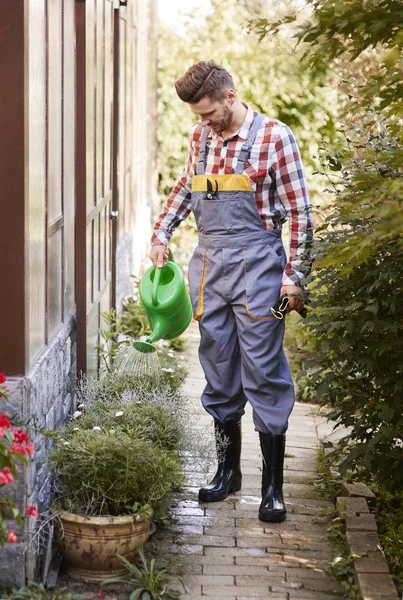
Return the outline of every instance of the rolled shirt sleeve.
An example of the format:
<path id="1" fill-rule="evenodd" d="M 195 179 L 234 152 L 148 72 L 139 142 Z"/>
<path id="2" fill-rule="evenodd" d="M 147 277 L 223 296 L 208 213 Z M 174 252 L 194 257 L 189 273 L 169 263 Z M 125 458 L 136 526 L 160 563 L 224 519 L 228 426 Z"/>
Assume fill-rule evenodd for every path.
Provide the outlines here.
<path id="1" fill-rule="evenodd" d="M 301 281 L 306 275 L 311 263 L 310 252 L 313 236 L 313 224 L 309 196 L 299 150 L 293 133 L 289 127 L 282 125 L 275 146 L 272 167 L 272 171 L 276 186 L 276 193 L 289 218 L 289 257 L 284 271 L 282 285 L 300 285 Z"/>
<path id="2" fill-rule="evenodd" d="M 154 232 L 151 241 L 152 245 L 162 244 L 167 246 L 175 230 L 183 220 L 187 218 L 191 211 L 190 205 L 191 195 L 192 180 L 195 173 L 195 157 L 197 150 L 197 143 L 200 137 L 196 130 L 201 130 L 200 123 L 196 123 L 192 128 L 189 136 L 188 155 L 185 167 L 181 176 L 176 183 L 154 227 Z"/>

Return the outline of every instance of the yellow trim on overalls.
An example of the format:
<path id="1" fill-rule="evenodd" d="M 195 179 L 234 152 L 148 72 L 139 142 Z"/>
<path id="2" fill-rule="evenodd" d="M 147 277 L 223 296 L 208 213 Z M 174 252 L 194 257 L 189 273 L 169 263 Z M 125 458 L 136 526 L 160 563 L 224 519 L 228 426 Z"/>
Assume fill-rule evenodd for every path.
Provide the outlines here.
<path id="1" fill-rule="evenodd" d="M 199 321 L 203 314 L 204 304 L 204 286 L 206 274 L 207 256 L 207 249 L 205 249 L 203 259 L 203 268 L 200 286 L 199 291 L 198 305 L 196 313 L 194 317 L 195 321 Z"/>
<path id="2" fill-rule="evenodd" d="M 194 175 L 192 182 L 192 192 L 204 192 L 208 191 L 207 184 L 208 179 L 212 185 L 213 192 L 238 191 L 252 191 L 249 177 L 245 174 L 232 174 L 224 175 Z"/>
<path id="3" fill-rule="evenodd" d="M 262 317 L 256 317 L 250 313 L 248 305 L 248 301 L 246 297 L 245 306 L 246 312 L 249 317 L 253 320 L 255 321 L 259 321 L 271 319 L 276 318 L 274 315 L 270 315 Z M 244 264 L 245 287 L 245 294 L 246 292 L 246 287 L 247 267 L 246 260 L 244 255 L 244 251 L 242 248 L 242 253 Z"/>

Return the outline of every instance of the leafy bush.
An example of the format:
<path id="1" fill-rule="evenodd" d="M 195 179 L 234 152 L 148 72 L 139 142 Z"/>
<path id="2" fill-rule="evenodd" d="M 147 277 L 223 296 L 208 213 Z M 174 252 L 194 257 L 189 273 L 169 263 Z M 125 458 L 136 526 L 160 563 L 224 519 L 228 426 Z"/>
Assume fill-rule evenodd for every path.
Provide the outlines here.
<path id="1" fill-rule="evenodd" d="M 388 128 L 382 127 L 373 120 L 373 127 L 355 128 L 352 133 L 347 132 L 348 144 L 337 152 L 338 159 L 343 166 L 342 183 L 337 189 L 337 205 L 321 228 L 320 237 L 316 245 L 316 267 L 311 310 L 306 323 L 317 345 L 317 354 L 311 363 L 314 368 L 311 375 L 319 397 L 332 408 L 329 417 L 349 428 L 349 434 L 339 442 L 348 452 L 341 468 L 357 468 L 364 477 L 370 478 L 371 472 L 383 487 L 391 492 L 401 489 L 403 484 L 403 471 L 401 467 L 403 456 L 403 418 L 401 407 L 403 388 L 403 338 L 402 334 L 403 290 L 401 275 L 403 268 L 403 247 L 401 234 L 389 234 L 375 244 L 371 233 L 381 217 L 359 193 L 355 207 L 347 214 L 341 212 L 338 207 L 343 204 L 343 194 L 351 195 L 352 179 L 359 175 L 363 182 L 375 173 L 394 178 L 399 189 L 399 178 L 394 165 L 394 154 L 399 151 L 398 140 Z M 367 236 L 370 241 L 365 261 L 354 262 L 354 250 L 357 237 Z M 362 244 L 358 249 L 362 260 Z M 348 251 L 349 247 L 352 257 L 349 261 Z M 325 159 L 329 166 L 329 155 Z"/>
<path id="2" fill-rule="evenodd" d="M 69 429 L 70 433 L 78 426 L 80 430 L 93 430 L 96 426 L 105 432 L 118 430 L 133 437 L 144 440 L 149 440 L 161 448 L 173 451 L 178 451 L 182 437 L 182 428 L 171 411 L 160 405 L 140 401 L 127 403 L 118 401 L 106 403 L 99 401 L 91 405 L 90 410 L 84 412 L 78 421 L 70 424 Z"/>
<path id="3" fill-rule="evenodd" d="M 398 590 L 401 595 L 403 594 L 403 491 L 398 492 L 393 495 L 379 488 L 375 487 L 374 491 L 376 496 L 376 516 L 381 544 L 384 551 L 393 575 L 398 586 Z"/>
<path id="4" fill-rule="evenodd" d="M 103 376 L 100 380 L 90 379 L 83 379 L 80 383 L 80 388 L 78 392 L 79 401 L 85 403 L 92 402 L 99 399 L 107 403 L 120 399 L 123 393 L 129 390 L 138 395 L 138 399 L 144 398 L 169 397 L 172 401 L 176 400 L 177 403 L 184 402 L 180 387 L 186 375 L 185 369 L 177 372 L 171 367 L 172 372 L 168 371 L 161 371 L 160 376 L 157 378 L 149 376 L 138 376 L 134 374 L 124 373 L 123 374 L 113 371 Z"/>
<path id="5" fill-rule="evenodd" d="M 264 19 L 254 25 L 262 36 L 276 35 L 281 28 L 296 24 L 295 39 L 306 44 L 304 57 L 314 68 L 337 58 L 337 68 L 344 67 L 344 75 L 348 76 L 351 63 L 368 54 L 377 71 L 363 72 L 353 85 L 346 108 L 347 125 L 341 147 L 335 144 L 323 153 L 324 172 L 334 197 L 334 207 L 323 225 L 319 226 L 311 310 L 307 326 L 317 347 L 310 374 L 319 397 L 332 408 L 329 416 L 350 429 L 341 442 L 342 451 L 347 453 L 341 469 L 357 468 L 357 475 L 371 481 L 371 473 L 378 484 L 391 494 L 402 489 L 403 423 L 401 404 L 403 383 L 402 362 L 402 333 L 403 291 L 401 275 L 403 264 L 403 179 L 402 86 L 403 62 L 403 16 L 400 3 L 392 0 L 363 4 L 358 0 L 346 3 L 341 0 L 307 0 L 313 12 L 311 19 L 301 23 L 297 11 L 271 23 Z"/>
<path id="6" fill-rule="evenodd" d="M 71 434 L 50 453 L 50 467 L 56 478 L 56 485 L 59 496 L 58 505 L 61 509 L 84 515 L 109 515 L 116 516 L 129 513 L 135 503 L 150 504 L 154 510 L 157 520 L 165 515 L 168 495 L 182 482 L 182 470 L 179 457 L 157 446 L 148 440 L 143 440 L 134 435 L 118 431 L 79 430 Z"/>
<path id="7" fill-rule="evenodd" d="M 75 414 L 75 420 L 66 428 L 70 432 L 76 429 L 98 426 L 122 431 L 128 433 L 136 431 L 139 437 L 151 439 L 160 446 L 174 450 L 182 456 L 189 454 L 199 457 L 201 464 L 204 460 L 207 465 L 214 457 L 214 450 L 210 439 L 203 430 L 195 429 L 190 425 L 189 416 L 193 412 L 189 400 L 179 389 L 158 380 L 119 375 L 112 371 L 101 380 L 83 378 L 80 382 L 78 394 L 79 402 L 79 409 Z"/>

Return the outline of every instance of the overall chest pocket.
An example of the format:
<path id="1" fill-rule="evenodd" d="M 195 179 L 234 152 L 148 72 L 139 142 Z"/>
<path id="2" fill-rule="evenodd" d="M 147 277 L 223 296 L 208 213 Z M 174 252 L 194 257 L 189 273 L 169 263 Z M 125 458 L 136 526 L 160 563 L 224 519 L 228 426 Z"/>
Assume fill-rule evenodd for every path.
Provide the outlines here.
<path id="1" fill-rule="evenodd" d="M 244 209 L 244 192 L 230 191 L 232 192 L 220 192 L 216 194 L 210 199 L 205 195 L 199 198 L 201 222 L 198 226 L 199 231 L 208 234 L 214 234 L 228 231 L 234 233 L 243 231 Z"/>

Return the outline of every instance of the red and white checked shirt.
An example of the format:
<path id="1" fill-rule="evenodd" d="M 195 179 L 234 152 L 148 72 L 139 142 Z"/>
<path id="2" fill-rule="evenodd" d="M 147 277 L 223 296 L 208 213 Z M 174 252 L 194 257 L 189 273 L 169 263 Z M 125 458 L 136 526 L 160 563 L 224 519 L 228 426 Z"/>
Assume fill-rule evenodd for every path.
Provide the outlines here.
<path id="1" fill-rule="evenodd" d="M 253 144 L 250 156 L 246 162 L 244 171 L 250 179 L 257 206 L 264 228 L 268 230 L 279 228 L 286 219 L 290 219 L 290 238 L 289 259 L 283 274 L 283 285 L 296 285 L 305 275 L 299 271 L 302 255 L 307 259 L 307 244 L 312 238 L 312 221 L 308 192 L 299 151 L 292 131 L 279 121 L 266 116 Z M 191 128 L 187 163 L 181 177 L 177 182 L 154 228 L 152 244 L 162 244 L 167 245 L 174 231 L 191 212 L 191 192 L 193 175 L 197 173 L 197 167 L 202 127 L 200 120 Z M 205 174 L 231 174 L 235 168 L 242 145 L 247 139 L 249 129 L 253 121 L 254 113 L 251 107 L 246 104 L 247 112 L 244 122 L 238 132 L 224 141 L 223 136 L 210 130 L 207 140 Z"/>

